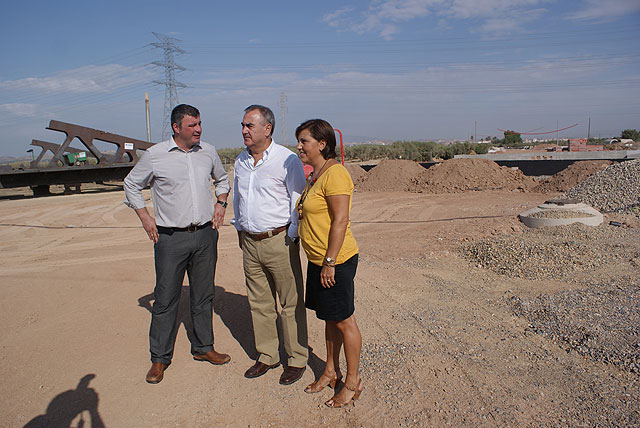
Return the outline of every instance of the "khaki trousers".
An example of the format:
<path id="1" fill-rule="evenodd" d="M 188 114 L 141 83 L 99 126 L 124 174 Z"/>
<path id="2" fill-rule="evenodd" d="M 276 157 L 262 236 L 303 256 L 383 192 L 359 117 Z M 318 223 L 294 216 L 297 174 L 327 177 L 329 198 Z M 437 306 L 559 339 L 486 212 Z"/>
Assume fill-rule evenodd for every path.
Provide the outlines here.
<path id="1" fill-rule="evenodd" d="M 272 237 L 260 240 L 254 240 L 245 233 L 241 234 L 243 257 L 243 265 L 246 281 L 248 299 L 251 311 L 256 349 L 259 354 L 258 361 L 270 365 L 280 362 L 278 347 L 279 343 L 276 321 L 278 315 L 276 302 L 278 298 L 281 308 L 281 317 L 284 348 L 288 358 L 288 365 L 294 367 L 304 367 L 308 359 L 308 345 L 306 315 L 302 274 L 298 245 L 284 231 Z"/>

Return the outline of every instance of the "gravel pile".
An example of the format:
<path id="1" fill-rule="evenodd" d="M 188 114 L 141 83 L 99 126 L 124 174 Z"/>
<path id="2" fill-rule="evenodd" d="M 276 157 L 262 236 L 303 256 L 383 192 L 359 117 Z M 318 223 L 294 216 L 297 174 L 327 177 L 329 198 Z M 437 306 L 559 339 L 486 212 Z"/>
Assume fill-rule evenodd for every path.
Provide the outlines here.
<path id="1" fill-rule="evenodd" d="M 575 218 L 584 218 L 593 217 L 594 215 L 590 213 L 580 211 L 560 210 L 543 210 L 532 214 L 528 217 L 537 218 L 564 219 Z"/>
<path id="2" fill-rule="evenodd" d="M 624 370 L 640 374 L 640 284 L 637 278 L 614 279 L 605 284 L 593 284 L 585 289 L 571 290 L 550 295 L 541 295 L 531 299 L 523 299 L 516 297 L 511 297 L 508 302 L 515 314 L 525 318 L 530 322 L 528 330 L 552 339 L 569 352 L 575 351 L 592 359 L 617 366 Z"/>
<path id="3" fill-rule="evenodd" d="M 485 268 L 509 277 L 533 280 L 566 278 L 575 273 L 592 270 L 618 263 L 630 263 L 640 268 L 640 229 L 616 227 L 604 224 L 596 227 L 576 223 L 571 225 L 533 229 L 525 228 L 521 234 L 501 236 L 469 242 L 461 248 L 461 255 L 478 267 Z"/>
<path id="4" fill-rule="evenodd" d="M 640 159 L 626 161 L 614 164 L 599 172 L 590 176 L 576 186 L 565 192 L 563 197 L 582 201 L 603 212 L 618 212 L 629 213 L 640 217 Z"/>
<path id="5" fill-rule="evenodd" d="M 576 161 L 568 167 L 538 184 L 533 191 L 542 193 L 555 192 L 565 192 L 581 182 L 591 175 L 600 171 L 612 164 L 612 162 L 607 160 L 596 160 L 592 161 Z"/>

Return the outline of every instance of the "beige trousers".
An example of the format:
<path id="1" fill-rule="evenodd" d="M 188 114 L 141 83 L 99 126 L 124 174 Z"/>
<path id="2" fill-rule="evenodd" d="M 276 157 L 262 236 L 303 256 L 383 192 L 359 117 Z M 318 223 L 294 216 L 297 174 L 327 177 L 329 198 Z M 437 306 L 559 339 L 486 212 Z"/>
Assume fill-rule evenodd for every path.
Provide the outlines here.
<path id="1" fill-rule="evenodd" d="M 282 338 L 289 366 L 304 367 L 308 359 L 308 341 L 302 272 L 298 245 L 293 242 L 285 231 L 272 237 L 257 241 L 242 232 L 243 267 L 246 279 L 247 293 L 251 311 L 256 349 L 259 354 L 258 361 L 270 365 L 280 362 L 278 347 L 279 343 L 276 321 L 278 316 L 276 298 L 281 305 Z"/>

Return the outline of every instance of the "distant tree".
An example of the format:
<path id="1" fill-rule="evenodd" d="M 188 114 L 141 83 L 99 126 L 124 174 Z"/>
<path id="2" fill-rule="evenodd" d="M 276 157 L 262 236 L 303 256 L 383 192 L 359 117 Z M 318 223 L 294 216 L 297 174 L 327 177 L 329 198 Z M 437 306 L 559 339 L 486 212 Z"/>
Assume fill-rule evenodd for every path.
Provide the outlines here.
<path id="1" fill-rule="evenodd" d="M 474 145 L 474 149 L 473 149 L 476 154 L 487 154 L 491 144 L 487 143 L 479 143 Z"/>
<path id="2" fill-rule="evenodd" d="M 520 134 L 513 131 L 508 130 L 504 132 L 504 146 L 509 147 L 517 147 L 521 146 L 523 142 Z"/>
<path id="3" fill-rule="evenodd" d="M 635 129 L 627 129 L 622 131 L 621 136 L 622 139 L 630 139 L 636 142 L 640 142 L 640 131 L 639 131 Z"/>

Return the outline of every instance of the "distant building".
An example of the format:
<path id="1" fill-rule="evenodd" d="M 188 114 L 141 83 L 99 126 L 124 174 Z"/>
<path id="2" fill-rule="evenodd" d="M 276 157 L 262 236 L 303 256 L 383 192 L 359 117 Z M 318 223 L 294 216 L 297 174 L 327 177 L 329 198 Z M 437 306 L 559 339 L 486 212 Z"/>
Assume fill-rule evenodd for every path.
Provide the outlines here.
<path id="1" fill-rule="evenodd" d="M 603 145 L 587 145 L 587 139 L 569 139 L 569 152 L 575 152 L 596 151 L 600 151 L 604 150 Z"/>

